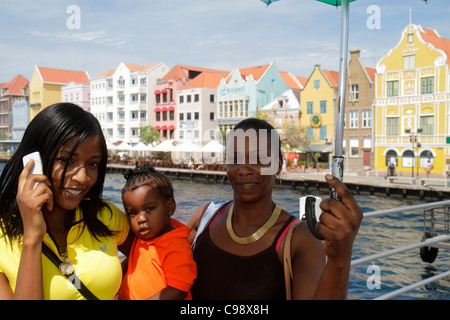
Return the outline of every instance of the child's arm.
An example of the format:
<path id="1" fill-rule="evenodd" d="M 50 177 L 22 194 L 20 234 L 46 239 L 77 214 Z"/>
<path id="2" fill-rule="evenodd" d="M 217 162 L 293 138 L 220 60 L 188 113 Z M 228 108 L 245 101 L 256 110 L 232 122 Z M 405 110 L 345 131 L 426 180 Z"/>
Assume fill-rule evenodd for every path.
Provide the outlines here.
<path id="1" fill-rule="evenodd" d="M 148 300 L 182 300 L 187 294 L 187 292 L 182 291 L 178 289 L 168 286 L 147 299 Z"/>

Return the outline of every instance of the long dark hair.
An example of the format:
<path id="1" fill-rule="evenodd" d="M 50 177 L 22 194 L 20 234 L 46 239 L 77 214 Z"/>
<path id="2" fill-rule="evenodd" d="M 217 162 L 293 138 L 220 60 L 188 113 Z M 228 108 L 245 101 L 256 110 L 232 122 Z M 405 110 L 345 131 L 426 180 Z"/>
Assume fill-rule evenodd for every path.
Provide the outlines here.
<path id="1" fill-rule="evenodd" d="M 83 219 L 90 232 L 96 237 L 101 236 L 111 236 L 115 234 L 97 218 L 98 211 L 105 207 L 112 211 L 102 199 L 103 185 L 106 173 L 107 157 L 107 147 L 101 127 L 97 119 L 90 113 L 85 111 L 80 107 L 71 103 L 57 103 L 46 108 L 37 114 L 29 124 L 19 146 L 11 158 L 6 164 L 0 177 L 0 226 L 4 235 L 8 237 L 10 241 L 16 239 L 20 240 L 23 235 L 23 224 L 16 200 L 19 177 L 23 169 L 22 157 L 34 151 L 40 151 L 43 165 L 43 173 L 51 180 L 51 174 L 54 162 L 59 151 L 70 139 L 77 137 L 77 141 L 71 151 L 70 159 L 80 143 L 87 137 L 94 135 L 99 137 L 101 145 L 102 156 L 99 167 L 97 181 L 86 196 L 89 200 L 83 201 L 79 204 L 83 214 Z M 62 174 L 64 178 L 69 161 L 68 161 Z"/>

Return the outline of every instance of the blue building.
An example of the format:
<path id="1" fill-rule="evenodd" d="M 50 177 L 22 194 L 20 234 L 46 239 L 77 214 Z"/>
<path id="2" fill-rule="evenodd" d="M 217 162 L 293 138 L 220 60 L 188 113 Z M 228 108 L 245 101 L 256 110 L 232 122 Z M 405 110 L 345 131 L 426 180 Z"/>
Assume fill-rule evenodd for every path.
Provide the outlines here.
<path id="1" fill-rule="evenodd" d="M 21 99 L 13 101 L 15 102 L 12 105 L 12 140 L 17 141 L 21 141 L 25 130 L 29 122 L 28 109 L 28 103 L 26 99 Z"/>
<path id="2" fill-rule="evenodd" d="M 255 116 L 257 111 L 271 101 L 275 99 L 288 89 L 288 87 L 282 76 L 273 63 L 269 65 L 260 66 L 243 69 L 234 69 L 227 77 L 222 79 L 217 89 L 217 124 L 220 130 L 227 132 L 233 128 L 240 121 L 246 118 Z"/>

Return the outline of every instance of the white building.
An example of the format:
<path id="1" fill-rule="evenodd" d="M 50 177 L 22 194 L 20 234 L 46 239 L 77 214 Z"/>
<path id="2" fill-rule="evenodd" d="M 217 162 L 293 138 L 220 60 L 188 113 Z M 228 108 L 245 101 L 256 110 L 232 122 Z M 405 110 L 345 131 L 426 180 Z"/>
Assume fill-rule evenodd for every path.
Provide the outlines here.
<path id="1" fill-rule="evenodd" d="M 177 92 L 177 111 L 176 116 L 178 121 L 175 133 L 175 139 L 179 141 L 191 141 L 195 142 L 199 145 L 203 145 L 210 141 L 215 137 L 217 129 L 217 88 L 222 78 L 226 76 L 228 72 L 218 73 L 213 73 L 203 72 L 178 91 Z"/>
<path id="2" fill-rule="evenodd" d="M 154 99 L 150 98 L 154 90 L 154 86 L 157 80 L 162 78 L 170 69 L 163 63 L 144 66 L 124 63 L 122 61 L 116 69 L 109 70 L 99 75 L 91 80 L 91 112 L 99 121 L 103 129 L 106 139 L 111 142 L 125 141 L 130 144 L 135 144 L 139 142 L 139 128 L 145 126 L 154 125 L 154 112 L 152 112 L 154 105 Z"/>

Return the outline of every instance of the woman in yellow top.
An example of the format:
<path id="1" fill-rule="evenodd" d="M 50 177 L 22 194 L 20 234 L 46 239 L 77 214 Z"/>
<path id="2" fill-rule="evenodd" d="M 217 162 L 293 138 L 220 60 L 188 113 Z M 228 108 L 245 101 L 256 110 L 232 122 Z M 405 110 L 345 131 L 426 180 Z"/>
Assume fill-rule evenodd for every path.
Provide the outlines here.
<path id="1" fill-rule="evenodd" d="M 116 206 L 101 199 L 106 170 L 107 156 L 106 144 L 100 125 L 94 116 L 76 105 L 68 103 L 60 103 L 48 107 L 39 113 L 29 124 L 20 145 L 3 170 L 0 179 L 0 299 L 83 299 L 87 298 L 77 289 L 84 286 L 98 299 L 114 299 L 121 284 L 122 272 L 117 249 L 127 255 L 132 239 L 126 217 Z M 43 167 L 43 174 L 29 174 L 34 165 L 32 160 L 23 167 L 22 156 L 35 151 L 40 151 Z M 61 263 L 59 267 L 42 253 L 45 245 L 58 257 Z"/>

